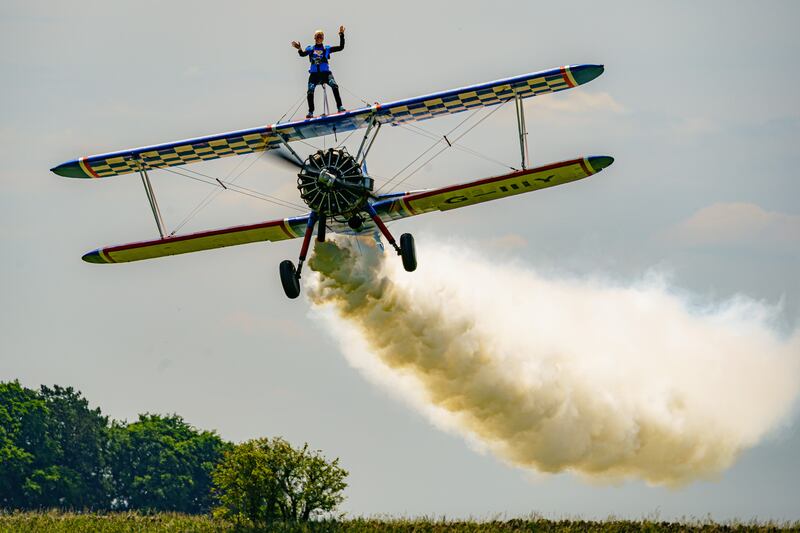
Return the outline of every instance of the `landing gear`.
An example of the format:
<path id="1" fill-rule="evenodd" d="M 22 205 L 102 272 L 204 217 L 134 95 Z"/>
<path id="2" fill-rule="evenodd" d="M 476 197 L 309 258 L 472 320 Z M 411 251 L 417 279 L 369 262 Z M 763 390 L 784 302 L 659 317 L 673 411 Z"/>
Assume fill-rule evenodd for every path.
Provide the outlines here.
<path id="1" fill-rule="evenodd" d="M 290 299 L 294 299 L 298 297 L 300 292 L 300 279 L 303 264 L 306 258 L 315 225 L 319 217 L 317 213 L 312 211 L 309 216 L 297 267 L 296 269 L 291 261 L 285 259 L 279 266 L 282 285 L 285 293 Z M 325 216 L 321 221 L 319 240 L 324 240 L 324 226 Z"/>
<path id="2" fill-rule="evenodd" d="M 388 242 L 402 258 L 404 269 L 409 272 L 413 272 L 417 267 L 417 261 L 413 236 L 407 233 L 401 235 L 399 246 L 386 226 L 380 218 L 372 205 L 368 203 L 366 206 L 367 211 L 375 224 L 379 229 Z"/>
<path id="3" fill-rule="evenodd" d="M 288 298 L 293 299 L 297 298 L 300 293 L 299 277 L 294 265 L 291 260 L 285 260 L 281 262 L 279 267 L 281 282 L 285 293 Z"/>
<path id="4" fill-rule="evenodd" d="M 417 267 L 417 263 L 414 240 L 413 236 L 409 233 L 401 234 L 400 241 L 400 253 L 404 268 L 407 272 L 411 272 L 415 271 Z"/>

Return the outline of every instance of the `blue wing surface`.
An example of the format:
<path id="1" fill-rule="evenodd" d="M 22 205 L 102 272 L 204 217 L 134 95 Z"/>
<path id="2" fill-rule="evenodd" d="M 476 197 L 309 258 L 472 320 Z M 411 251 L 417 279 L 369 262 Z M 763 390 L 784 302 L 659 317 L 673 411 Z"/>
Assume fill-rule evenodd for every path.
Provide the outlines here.
<path id="1" fill-rule="evenodd" d="M 603 65 L 584 65 L 567 66 L 522 75 L 387 103 L 374 105 L 332 115 L 292 122 L 275 124 L 161 144 L 78 158 L 61 164 L 51 169 L 55 174 L 75 178 L 101 178 L 132 173 L 140 170 L 168 167 L 273 149 L 282 144 L 282 138 L 289 142 L 345 132 L 364 127 L 374 120 L 384 124 L 395 124 L 423 120 L 476 108 L 500 104 L 518 95 L 525 98 L 561 91 L 589 82 L 603 73 Z"/>

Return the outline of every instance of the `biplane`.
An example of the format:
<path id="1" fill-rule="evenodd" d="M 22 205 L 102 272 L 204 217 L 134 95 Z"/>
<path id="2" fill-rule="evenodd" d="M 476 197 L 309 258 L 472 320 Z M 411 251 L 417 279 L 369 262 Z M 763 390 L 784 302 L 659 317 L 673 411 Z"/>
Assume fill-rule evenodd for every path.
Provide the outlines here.
<path id="1" fill-rule="evenodd" d="M 387 227 L 388 222 L 435 211 L 445 211 L 555 186 L 585 178 L 601 171 L 614 162 L 611 156 L 588 156 L 531 168 L 528 159 L 523 99 L 571 89 L 594 79 L 605 71 L 602 65 L 583 64 L 567 66 L 382 104 L 378 103 L 353 110 L 303 120 L 272 124 L 254 128 L 78 158 L 51 168 L 52 172 L 64 177 L 98 179 L 134 173 L 140 175 L 161 238 L 100 248 L 82 255 L 85 262 L 105 264 L 122 263 L 256 242 L 303 238 L 298 263 L 286 260 L 279 265 L 280 279 L 286 295 L 293 299 L 299 295 L 301 272 L 316 228 L 317 241 L 325 241 L 326 231 L 352 235 L 374 233 L 379 240 L 381 235 L 401 258 L 405 270 L 413 271 L 418 267 L 413 235 L 404 232 L 397 241 Z M 379 193 L 367 169 L 366 159 L 382 126 L 408 123 L 505 103 L 515 101 L 521 160 L 520 168 L 505 174 L 436 189 Z M 180 235 L 167 235 L 149 176 L 150 171 L 226 157 L 265 151 L 280 152 L 298 166 L 297 189 L 310 212 L 301 216 Z M 355 155 L 342 147 L 330 148 L 302 157 L 290 146 L 293 142 L 361 129 L 365 130 Z"/>

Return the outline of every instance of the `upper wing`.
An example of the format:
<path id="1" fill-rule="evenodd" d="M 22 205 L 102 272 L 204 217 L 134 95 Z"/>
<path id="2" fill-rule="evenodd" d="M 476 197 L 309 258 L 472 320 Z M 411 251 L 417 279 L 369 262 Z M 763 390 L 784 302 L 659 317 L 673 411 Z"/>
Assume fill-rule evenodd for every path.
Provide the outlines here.
<path id="1" fill-rule="evenodd" d="M 394 220 L 438 210 L 444 211 L 505 197 L 559 185 L 587 177 L 600 171 L 613 163 L 614 159 L 609 156 L 592 156 L 584 158 L 557 163 L 466 183 L 437 189 L 395 195 L 374 204 L 376 210 L 382 217 Z"/>
<path id="2" fill-rule="evenodd" d="M 379 104 L 333 115 L 300 121 L 265 126 L 104 154 L 83 157 L 66 162 L 51 169 L 55 173 L 62 176 L 78 178 L 100 178 L 136 172 L 140 170 L 174 166 L 206 160 L 267 150 L 277 147 L 283 137 L 288 142 L 348 131 L 364 127 L 373 120 L 383 123 L 399 123 L 426 119 L 445 114 L 451 114 L 478 107 L 495 105 L 513 98 L 518 95 L 524 98 L 568 89 L 588 82 L 603 73 L 603 65 L 573 65 L 494 81 L 383 104 Z"/>
<path id="3" fill-rule="evenodd" d="M 308 221 L 308 215 L 277 220 L 250 225 L 233 227 L 153 240 L 106 247 L 89 252 L 83 256 L 83 260 L 92 263 L 120 263 L 154 258 L 262 241 L 277 241 L 296 238 L 303 235 Z"/>

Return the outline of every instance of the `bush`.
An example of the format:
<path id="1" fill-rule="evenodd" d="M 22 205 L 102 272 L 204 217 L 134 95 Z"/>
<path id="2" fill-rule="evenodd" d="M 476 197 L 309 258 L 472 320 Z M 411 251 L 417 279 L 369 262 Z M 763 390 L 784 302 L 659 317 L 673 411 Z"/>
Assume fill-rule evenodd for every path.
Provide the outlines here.
<path id="1" fill-rule="evenodd" d="M 221 504 L 213 511 L 216 517 L 231 520 L 239 526 L 264 527 L 276 521 L 295 522 L 318 518 L 333 512 L 344 499 L 342 492 L 347 485 L 344 481 L 348 473 L 338 465 L 338 458 L 328 462 L 318 451 L 310 451 L 307 444 L 297 450 L 281 438 L 268 439 L 256 439 L 242 443 L 226 454 L 213 473 L 214 490 Z"/>

